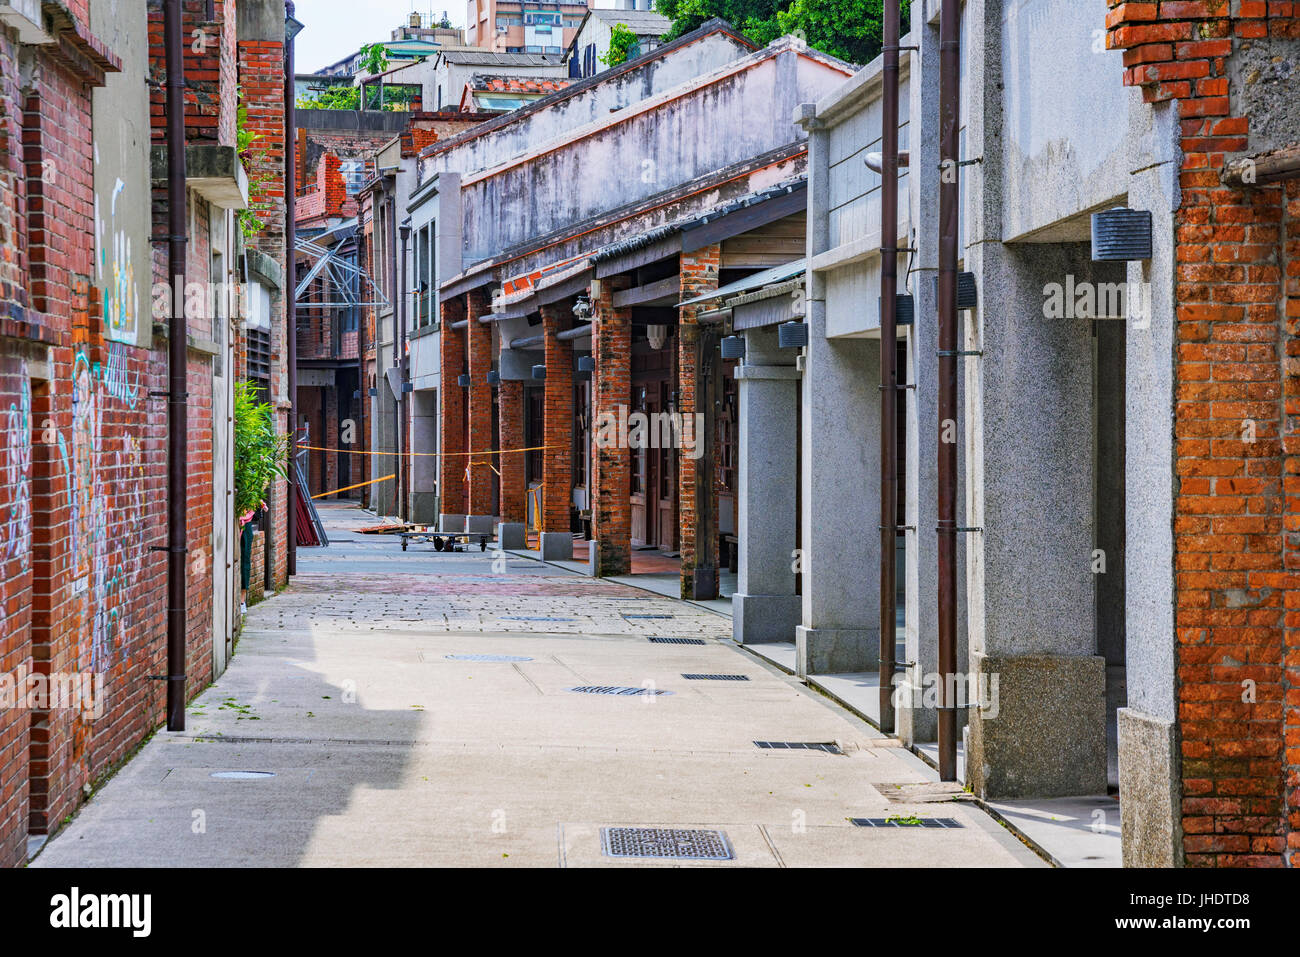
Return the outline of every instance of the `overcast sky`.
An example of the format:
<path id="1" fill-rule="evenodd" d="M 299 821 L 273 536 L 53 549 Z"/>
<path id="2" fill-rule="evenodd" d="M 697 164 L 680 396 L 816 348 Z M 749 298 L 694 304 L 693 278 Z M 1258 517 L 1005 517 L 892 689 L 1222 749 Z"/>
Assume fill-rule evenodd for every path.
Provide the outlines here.
<path id="1" fill-rule="evenodd" d="M 390 39 L 392 31 L 403 23 L 413 8 L 427 16 L 432 8 L 435 18 L 441 18 L 444 9 L 454 26 L 464 27 L 467 7 L 466 0 L 414 0 L 362 0 L 295 0 L 295 16 L 306 28 L 298 35 L 295 53 L 297 71 L 301 73 L 312 72 L 333 63 L 358 50 L 362 44 Z"/>

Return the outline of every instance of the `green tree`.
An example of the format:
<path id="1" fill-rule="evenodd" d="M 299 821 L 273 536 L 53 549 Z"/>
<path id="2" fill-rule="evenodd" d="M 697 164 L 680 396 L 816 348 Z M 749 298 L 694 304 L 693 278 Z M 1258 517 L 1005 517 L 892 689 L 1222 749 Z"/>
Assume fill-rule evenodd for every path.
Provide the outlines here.
<path id="1" fill-rule="evenodd" d="M 271 404 L 258 401 L 257 387 L 248 381 L 235 385 L 234 420 L 235 513 L 242 519 L 262 507 L 267 492 L 273 482 L 286 475 L 289 450 L 289 437 L 276 434 Z"/>
<path id="2" fill-rule="evenodd" d="M 617 23 L 611 32 L 611 38 L 609 50 L 599 60 L 606 65 L 612 67 L 621 64 L 634 55 L 639 43 L 637 35 L 625 24 Z"/>
<path id="3" fill-rule="evenodd" d="M 386 55 L 386 49 L 382 43 L 378 42 L 364 45 L 360 49 L 361 59 L 359 65 L 361 69 L 370 74 L 379 74 L 386 70 L 389 62 Z"/>
<path id="4" fill-rule="evenodd" d="M 785 34 L 799 34 L 813 48 L 853 63 L 866 64 L 880 53 L 883 0 L 658 0 L 655 9 L 675 22 L 667 39 L 672 39 L 696 28 L 710 18 L 719 17 L 731 23 L 753 42 L 764 45 Z M 909 0 L 902 0 L 902 28 L 905 33 L 909 19 Z"/>
<path id="5" fill-rule="evenodd" d="M 360 91 L 358 87 L 352 86 L 337 85 L 324 88 L 309 96 L 300 96 L 295 103 L 299 109 L 329 109 L 356 110 L 360 109 Z"/>

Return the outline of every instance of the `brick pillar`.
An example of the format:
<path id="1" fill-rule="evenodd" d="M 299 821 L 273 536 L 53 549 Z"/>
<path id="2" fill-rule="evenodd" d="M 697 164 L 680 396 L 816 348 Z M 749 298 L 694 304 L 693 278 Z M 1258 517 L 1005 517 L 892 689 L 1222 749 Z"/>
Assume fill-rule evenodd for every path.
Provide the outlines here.
<path id="1" fill-rule="evenodd" d="M 442 318 L 440 341 L 441 386 L 439 392 L 440 457 L 438 466 L 440 529 L 445 516 L 449 522 L 444 531 L 463 531 L 463 518 L 466 513 L 466 483 L 464 477 L 466 463 L 467 439 L 464 426 L 465 392 L 456 381 L 465 363 L 465 346 L 463 334 L 451 325 L 466 316 L 465 299 L 457 298 L 443 303 L 441 309 Z"/>
<path id="2" fill-rule="evenodd" d="M 1294 585 L 1300 464 L 1295 417 L 1300 408 L 1300 344 L 1300 184 L 1295 181 L 1230 188 L 1221 180 L 1224 164 L 1251 150 L 1256 133 L 1249 103 L 1231 77 L 1253 47 L 1295 48 L 1300 31 L 1300 7 L 1290 3 L 1239 2 L 1124 4 L 1109 0 L 1108 47 L 1123 50 L 1126 85 L 1139 87 L 1147 104 L 1176 101 L 1181 146 L 1180 205 L 1173 213 L 1175 280 L 1172 292 L 1174 425 L 1172 511 L 1174 628 L 1161 652 L 1173 645 L 1176 680 L 1160 688 L 1170 699 L 1162 714 L 1150 705 L 1157 695 L 1143 686 L 1140 698 L 1131 689 L 1150 679 L 1130 667 L 1128 706 L 1119 712 L 1120 788 L 1125 795 L 1122 833 L 1125 866 L 1190 866 L 1233 867 L 1294 865 L 1300 846 L 1300 727 L 1294 689 L 1300 678 L 1300 618 Z M 1142 637 L 1129 628 L 1128 660 Z M 1164 794 L 1145 784 L 1152 780 L 1172 782 Z M 1159 331 L 1159 310 L 1150 325 Z"/>
<path id="3" fill-rule="evenodd" d="M 592 352 L 596 367 L 593 376 L 592 419 L 593 444 L 592 457 L 592 504 L 593 536 L 597 544 L 595 574 L 601 576 L 630 574 L 630 528 L 631 524 L 630 485 L 631 456 L 629 448 L 621 441 L 614 427 L 620 419 L 620 405 L 625 411 L 630 406 L 631 356 L 631 310 L 613 308 L 611 282 L 601 282 L 599 294 L 593 296 Z M 599 439 L 603 431 L 608 437 L 604 442 Z"/>
<path id="4" fill-rule="evenodd" d="M 700 557 L 711 554 L 714 569 L 718 565 L 717 531 L 717 499 L 715 491 L 702 488 L 703 457 L 694 458 L 678 453 L 678 483 L 681 568 L 681 594 L 683 598 L 695 598 L 694 573 Z M 682 417 L 682 435 L 697 443 L 703 443 L 706 436 L 694 432 L 695 412 L 707 413 L 701 402 L 706 384 L 699 375 L 699 327 L 695 317 L 700 307 L 690 306 L 681 309 L 678 331 L 678 410 Z M 680 259 L 680 284 L 682 301 L 717 289 L 720 249 L 716 243 L 682 255 Z M 701 494 L 712 494 L 709 528 L 698 528 L 697 505 Z"/>
<path id="5" fill-rule="evenodd" d="M 526 517 L 525 452 L 500 454 L 501 488 L 501 520 L 507 523 L 525 523 Z M 523 382 L 515 380 L 502 380 L 498 392 L 499 416 L 499 449 L 518 449 L 524 447 L 524 423 Z"/>
<path id="6" fill-rule="evenodd" d="M 557 339 L 557 334 L 571 324 L 562 306 L 543 306 L 541 310 L 544 335 L 546 375 L 544 391 L 544 432 L 546 449 L 543 453 L 543 509 L 541 527 L 543 538 L 542 549 L 544 557 L 571 557 L 570 512 L 572 492 L 573 394 L 573 355 L 571 342 Z M 548 555 L 546 536 L 553 536 L 555 550 Z"/>
<path id="7" fill-rule="evenodd" d="M 491 368 L 492 354 L 492 332 L 490 326 L 478 321 L 479 317 L 490 313 L 490 300 L 484 290 L 473 290 L 467 296 L 467 314 L 469 321 L 465 336 L 468 346 L 468 369 L 471 379 L 468 395 L 469 409 L 468 450 L 475 454 L 469 457 L 468 515 L 474 531 L 490 531 L 493 514 L 493 487 L 494 467 L 492 420 L 493 391 L 486 377 Z"/>

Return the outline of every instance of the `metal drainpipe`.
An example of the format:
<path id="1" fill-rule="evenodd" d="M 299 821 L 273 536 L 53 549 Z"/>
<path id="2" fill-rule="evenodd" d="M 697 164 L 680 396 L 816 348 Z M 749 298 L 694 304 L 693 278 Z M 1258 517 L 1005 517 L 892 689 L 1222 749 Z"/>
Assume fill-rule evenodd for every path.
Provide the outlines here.
<path id="1" fill-rule="evenodd" d="M 399 377 L 398 412 L 398 435 L 399 449 L 404 451 L 408 445 L 406 431 L 407 419 L 405 398 L 406 392 L 406 366 L 405 362 L 407 318 L 407 263 L 408 245 L 411 229 L 408 223 L 404 222 L 401 226 L 399 303 L 396 310 L 398 326 L 398 361 Z M 408 475 L 405 458 L 399 456 L 399 463 L 397 488 L 399 508 L 399 518 L 405 519 L 408 509 L 409 490 L 407 486 Z"/>
<path id="2" fill-rule="evenodd" d="M 368 386 L 366 374 L 366 319 L 365 310 L 357 309 L 358 386 L 357 429 L 356 442 L 364 446 L 365 425 L 365 407 L 368 400 Z M 364 240 L 364 216 L 359 213 L 357 231 L 359 238 L 357 256 L 357 268 L 364 268 L 363 252 L 368 255 L 370 246 Z M 359 456 L 361 468 L 358 480 L 363 482 L 368 480 L 366 455 Z M 363 496 L 369 495 L 367 489 L 363 488 L 361 492 Z M 356 281 L 357 291 L 361 291 L 360 282 Z"/>
<path id="3" fill-rule="evenodd" d="M 185 151 L 184 91 L 185 81 L 181 0 L 165 0 L 164 13 L 166 83 L 166 133 L 168 153 L 168 268 L 172 283 L 171 310 L 168 333 L 168 502 L 167 569 L 168 591 L 167 633 L 167 730 L 182 732 L 185 728 L 187 565 L 187 467 L 188 463 L 187 366 L 187 332 L 183 296 L 187 248 L 186 217 L 187 173 Z"/>
<path id="4" fill-rule="evenodd" d="M 960 0 L 942 0 L 940 32 L 940 153 L 941 158 L 939 271 L 938 276 L 938 462 L 938 662 L 941 684 L 938 724 L 939 765 L 941 781 L 956 781 L 957 728 L 955 690 L 956 654 L 956 571 L 957 446 L 955 436 L 957 417 L 957 321 L 956 298 L 958 250 L 960 146 Z M 954 441 L 943 441 L 944 432 L 954 435 Z"/>
<path id="5" fill-rule="evenodd" d="M 391 192 L 385 189 L 386 196 L 391 199 L 388 220 L 389 229 L 388 248 L 390 258 L 390 287 L 392 291 L 393 341 L 393 367 L 400 369 L 397 341 L 399 333 L 398 312 L 401 295 L 398 283 L 397 238 L 396 214 L 397 210 L 396 183 L 395 176 Z M 401 408 L 400 374 L 399 375 L 399 389 L 395 398 L 395 430 L 394 445 L 395 453 L 394 472 L 396 476 L 394 487 L 394 511 L 400 519 L 400 487 L 402 471 Z"/>
<path id="6" fill-rule="evenodd" d="M 294 73 L 295 69 L 294 40 L 286 36 L 285 71 L 285 179 L 284 192 L 286 204 L 285 236 L 287 269 L 286 276 L 286 320 L 289 409 L 291 444 L 287 526 L 287 576 L 296 575 L 297 522 L 296 513 L 298 489 L 297 474 L 299 430 L 298 423 L 296 299 L 296 159 L 297 147 Z M 293 17 L 295 10 L 293 0 L 287 0 L 285 7 L 287 17 Z"/>
<path id="7" fill-rule="evenodd" d="M 897 336 L 896 323 L 898 203 L 898 140 L 900 0 L 885 0 L 883 7 L 883 53 L 881 201 L 880 360 L 880 458 L 881 462 L 879 603 L 880 626 L 878 674 L 880 730 L 891 734 L 895 729 L 893 698 L 896 650 L 897 431 Z"/>

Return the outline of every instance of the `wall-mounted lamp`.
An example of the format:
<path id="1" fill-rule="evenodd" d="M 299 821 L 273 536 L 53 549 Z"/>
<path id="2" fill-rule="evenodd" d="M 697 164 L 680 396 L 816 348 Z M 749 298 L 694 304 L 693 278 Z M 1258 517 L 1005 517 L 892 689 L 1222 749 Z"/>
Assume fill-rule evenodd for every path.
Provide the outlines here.
<path id="1" fill-rule="evenodd" d="M 897 294 L 896 299 L 895 324 L 898 326 L 913 325 L 915 320 L 915 309 L 913 296 L 907 294 Z"/>
<path id="2" fill-rule="evenodd" d="M 498 371 L 493 370 L 488 372 L 486 377 L 488 385 L 495 387 L 500 385 L 500 375 Z"/>
<path id="3" fill-rule="evenodd" d="M 587 372 L 594 372 L 595 366 L 595 361 L 593 356 L 589 355 L 580 355 L 577 360 L 577 367 L 578 371 Z"/>
<path id="4" fill-rule="evenodd" d="M 467 388 L 471 385 L 471 376 L 467 373 L 458 375 L 457 382 L 460 387 Z"/>
<path id="5" fill-rule="evenodd" d="M 647 338 L 651 349 L 656 351 L 662 349 L 665 343 L 668 332 L 668 326 L 663 324 L 651 324 L 647 326 Z"/>
<path id="6" fill-rule="evenodd" d="M 978 297 L 976 279 L 973 272 L 959 272 L 957 278 L 956 309 L 961 310 L 972 310 L 978 307 Z M 938 277 L 934 275 L 933 280 L 935 297 L 938 298 Z"/>
<path id="7" fill-rule="evenodd" d="M 744 357 L 746 353 L 746 342 L 743 336 L 738 336 L 734 335 L 722 338 L 720 345 L 722 359 L 740 359 Z"/>
<path id="8" fill-rule="evenodd" d="M 1150 259 L 1152 255 L 1152 241 L 1153 223 L 1151 211 L 1120 207 L 1093 214 L 1091 218 L 1092 261 L 1133 261 Z"/>
<path id="9" fill-rule="evenodd" d="M 532 378 L 535 380 L 545 380 L 546 376 L 546 366 L 542 364 L 532 366 Z"/>
<path id="10" fill-rule="evenodd" d="M 791 321 L 783 323 L 778 326 L 778 343 L 781 348 L 799 348 L 806 347 L 809 342 L 809 331 L 807 322 Z"/>

